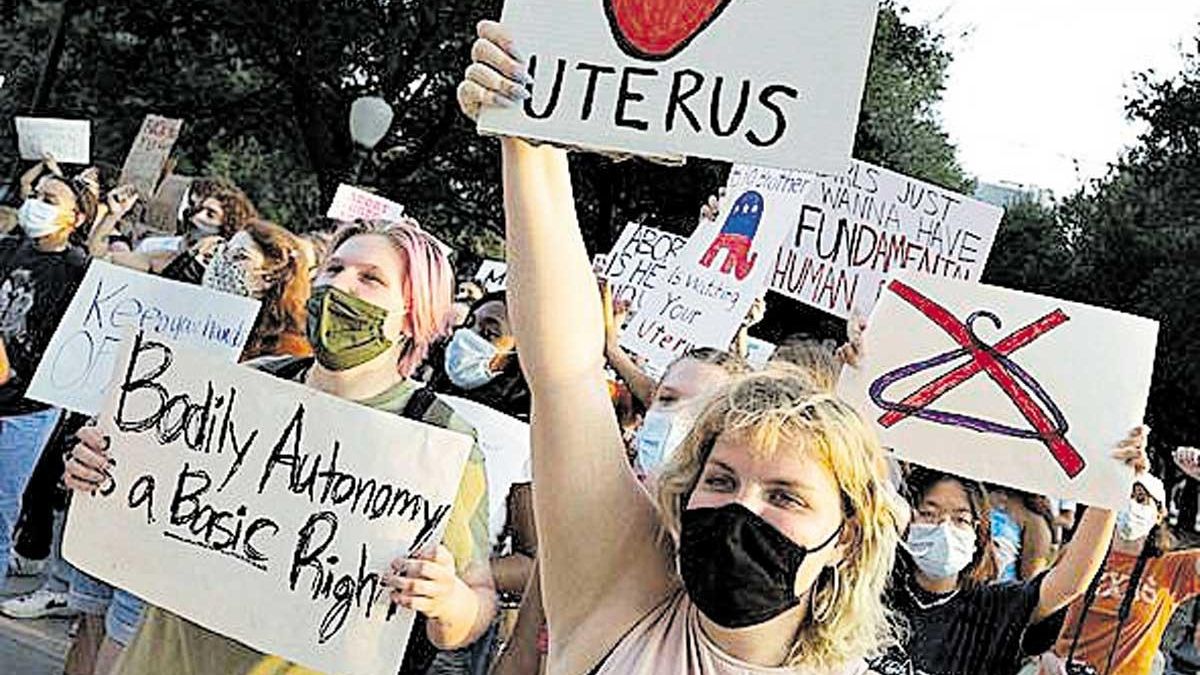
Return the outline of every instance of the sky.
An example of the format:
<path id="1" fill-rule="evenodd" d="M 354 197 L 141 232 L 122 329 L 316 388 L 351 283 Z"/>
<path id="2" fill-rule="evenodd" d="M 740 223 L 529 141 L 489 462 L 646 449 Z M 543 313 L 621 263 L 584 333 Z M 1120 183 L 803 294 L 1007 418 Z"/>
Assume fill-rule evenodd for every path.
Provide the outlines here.
<path id="1" fill-rule="evenodd" d="M 955 60 L 949 69 L 946 93 L 939 110 L 943 126 L 957 147 L 959 160 L 969 174 L 987 183 L 1012 182 L 1053 190 L 1059 197 L 1072 193 L 1088 179 L 1104 176 L 1107 165 L 1136 140 L 1138 128 L 1125 118 L 1124 105 L 1127 95 L 1135 91 L 1135 74 L 1150 69 L 1161 75 L 1176 75 L 1183 64 L 1181 49 L 1194 50 L 1194 37 L 1200 34 L 1200 0 L 897 0 L 909 9 L 908 22 L 927 23 L 943 34 Z"/>

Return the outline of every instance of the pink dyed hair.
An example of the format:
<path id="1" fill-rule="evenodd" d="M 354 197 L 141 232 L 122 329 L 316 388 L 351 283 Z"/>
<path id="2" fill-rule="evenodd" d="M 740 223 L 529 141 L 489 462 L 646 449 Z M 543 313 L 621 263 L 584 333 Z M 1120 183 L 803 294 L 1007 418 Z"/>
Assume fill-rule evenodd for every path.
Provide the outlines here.
<path id="1" fill-rule="evenodd" d="M 451 332 L 454 320 L 452 309 L 453 297 L 454 272 L 441 242 L 420 227 L 416 220 L 407 217 L 403 222 L 395 223 L 374 222 L 358 222 L 344 226 L 335 235 L 329 249 L 331 256 L 346 242 L 355 237 L 365 235 L 385 236 L 404 260 L 407 268 L 407 277 L 401 280 L 401 287 L 407 299 L 407 310 L 411 334 L 397 365 L 398 372 L 406 378 L 422 363 L 433 343 Z"/>

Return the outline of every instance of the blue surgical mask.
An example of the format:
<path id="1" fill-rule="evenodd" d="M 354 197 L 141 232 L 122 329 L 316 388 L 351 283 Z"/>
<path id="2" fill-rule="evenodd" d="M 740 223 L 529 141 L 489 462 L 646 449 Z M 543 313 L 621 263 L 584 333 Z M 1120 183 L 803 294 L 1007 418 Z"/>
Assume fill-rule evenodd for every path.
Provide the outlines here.
<path id="1" fill-rule="evenodd" d="M 37 239 L 54 234 L 62 229 L 59 208 L 38 199 L 27 199 L 19 210 L 18 217 L 20 225 L 30 239 Z"/>
<path id="2" fill-rule="evenodd" d="M 953 526 L 944 522 L 939 525 L 916 523 L 911 525 L 905 541 L 905 547 L 909 552 L 920 571 L 932 579 L 946 579 L 958 576 L 972 561 L 975 554 L 977 540 L 975 530 Z"/>
<path id="3" fill-rule="evenodd" d="M 470 329 L 463 328 L 455 332 L 446 350 L 445 363 L 445 372 L 455 386 L 467 390 L 477 389 L 493 381 L 500 373 L 491 371 L 491 365 L 498 353 L 496 347 L 490 342 Z"/>
<path id="4" fill-rule="evenodd" d="M 692 417 L 682 411 L 670 411 L 657 407 L 652 407 L 645 415 L 642 426 L 636 437 L 635 442 L 639 467 L 648 474 L 656 472 L 673 454 L 687 436 L 694 424 Z"/>

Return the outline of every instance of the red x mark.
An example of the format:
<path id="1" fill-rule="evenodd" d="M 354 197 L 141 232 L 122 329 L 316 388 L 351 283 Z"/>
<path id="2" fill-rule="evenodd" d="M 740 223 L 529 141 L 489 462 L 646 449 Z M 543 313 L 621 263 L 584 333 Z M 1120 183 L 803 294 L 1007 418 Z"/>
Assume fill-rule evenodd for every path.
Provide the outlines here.
<path id="1" fill-rule="evenodd" d="M 900 405 L 923 408 L 976 375 L 982 370 L 1001 388 L 1037 432 L 1057 461 L 1071 478 L 1083 471 L 1086 462 L 1080 454 L 1058 430 L 1042 409 L 990 352 L 976 344 L 966 326 L 949 311 L 902 282 L 894 281 L 889 286 L 890 290 L 913 306 L 942 329 L 972 357 L 970 361 L 919 389 L 902 401 Z M 1006 357 L 1069 319 L 1060 309 L 1018 330 L 991 348 L 1001 355 Z M 910 414 L 893 411 L 882 416 L 879 421 L 885 428 L 895 425 Z"/>

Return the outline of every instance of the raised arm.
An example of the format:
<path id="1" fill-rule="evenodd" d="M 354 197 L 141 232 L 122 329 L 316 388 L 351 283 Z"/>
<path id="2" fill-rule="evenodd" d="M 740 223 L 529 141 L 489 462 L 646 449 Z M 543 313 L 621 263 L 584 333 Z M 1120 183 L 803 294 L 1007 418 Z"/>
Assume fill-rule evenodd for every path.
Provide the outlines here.
<path id="1" fill-rule="evenodd" d="M 1087 509 L 1071 542 L 1045 577 L 1041 586 L 1039 603 L 1030 623 L 1036 623 L 1048 617 L 1083 595 L 1093 578 L 1104 563 L 1112 538 L 1115 525 L 1115 513 L 1110 510 L 1093 507 Z M 1147 470 L 1149 464 L 1145 449 L 1148 431 L 1145 427 L 1138 427 L 1120 446 L 1114 456 L 1139 471 Z"/>
<path id="2" fill-rule="evenodd" d="M 605 282 L 601 290 L 603 302 L 605 339 L 605 354 L 609 364 L 627 384 L 632 395 L 645 407 L 650 407 L 658 384 L 654 378 L 644 372 L 619 343 L 621 322 L 625 312 L 618 310 L 612 297 L 611 287 Z"/>
<path id="3" fill-rule="evenodd" d="M 603 374 L 604 332 L 600 298 L 577 221 L 566 153 L 550 147 L 535 147 L 513 138 L 502 142 L 506 218 L 509 304 L 518 344 L 538 346 L 522 355 L 521 363 L 533 393 L 531 437 L 544 604 L 551 629 L 553 671 L 583 672 L 600 659 L 634 623 L 667 595 L 674 585 L 666 558 L 657 543 L 658 520 L 655 508 L 629 468 Z M 473 54 L 475 60 L 458 95 L 465 111 L 472 115 L 482 105 L 522 96 L 523 67 L 511 57 L 512 45 L 497 23 L 483 22 Z"/>

